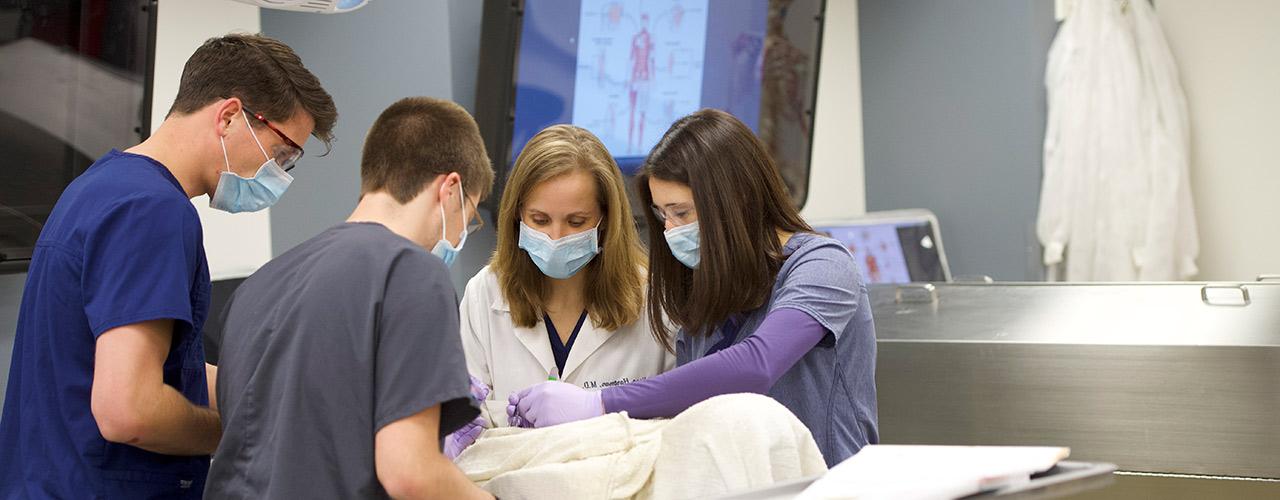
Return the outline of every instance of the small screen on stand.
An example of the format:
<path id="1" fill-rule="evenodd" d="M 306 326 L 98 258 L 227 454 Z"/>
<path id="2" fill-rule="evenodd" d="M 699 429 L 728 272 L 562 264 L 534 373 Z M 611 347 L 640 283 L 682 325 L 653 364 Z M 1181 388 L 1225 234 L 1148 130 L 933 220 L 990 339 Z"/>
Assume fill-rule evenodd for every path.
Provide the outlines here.
<path id="1" fill-rule="evenodd" d="M 887 283 L 896 284 L 914 282 L 941 282 L 946 280 L 938 247 L 931 224 L 924 222 L 874 223 L 816 227 L 818 231 L 828 235 L 844 244 L 854 256 L 865 281 L 869 284 Z"/>

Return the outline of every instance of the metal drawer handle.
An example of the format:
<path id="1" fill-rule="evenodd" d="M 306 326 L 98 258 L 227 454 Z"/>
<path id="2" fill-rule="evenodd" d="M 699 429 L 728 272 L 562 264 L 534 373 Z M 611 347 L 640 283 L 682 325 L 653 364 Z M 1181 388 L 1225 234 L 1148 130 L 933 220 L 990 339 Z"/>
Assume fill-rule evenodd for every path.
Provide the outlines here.
<path id="1" fill-rule="evenodd" d="M 937 302 L 937 294 L 936 287 L 932 284 L 926 283 L 924 284 L 915 284 L 899 286 L 895 290 L 895 301 L 898 303 L 933 303 Z"/>
<path id="2" fill-rule="evenodd" d="M 1256 279 L 1257 282 L 1280 282 L 1280 274 L 1259 274 Z"/>
<path id="3" fill-rule="evenodd" d="M 1214 283 L 1201 287 L 1201 298 L 1203 303 L 1212 306 L 1230 306 L 1239 307 L 1248 306 L 1251 302 L 1249 291 L 1244 285 L 1228 284 L 1215 285 Z M 1239 292 L 1239 302 L 1223 302 L 1218 299 L 1211 300 L 1209 296 L 1210 290 L 1230 290 Z"/>

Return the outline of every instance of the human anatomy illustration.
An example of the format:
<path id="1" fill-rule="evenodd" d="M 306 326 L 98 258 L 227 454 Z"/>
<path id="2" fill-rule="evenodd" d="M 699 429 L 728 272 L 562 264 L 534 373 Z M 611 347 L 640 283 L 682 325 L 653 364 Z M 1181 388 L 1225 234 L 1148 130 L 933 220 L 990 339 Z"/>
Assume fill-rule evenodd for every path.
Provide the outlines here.
<path id="1" fill-rule="evenodd" d="M 707 0 L 582 0 L 577 41 L 578 53 L 572 123 L 595 131 L 612 153 L 618 156 L 644 156 L 674 119 L 699 109 L 703 84 L 703 61 L 707 30 Z"/>

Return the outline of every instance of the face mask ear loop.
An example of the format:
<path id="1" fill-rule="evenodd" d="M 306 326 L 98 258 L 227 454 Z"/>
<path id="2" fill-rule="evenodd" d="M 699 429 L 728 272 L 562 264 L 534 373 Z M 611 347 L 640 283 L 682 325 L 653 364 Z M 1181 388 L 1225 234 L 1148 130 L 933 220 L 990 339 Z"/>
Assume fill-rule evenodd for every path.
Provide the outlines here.
<path id="1" fill-rule="evenodd" d="M 256 134 L 252 129 L 252 127 L 248 119 L 247 114 L 242 106 L 242 116 L 245 121 L 249 131 L 255 142 L 263 154 L 265 159 L 270 160 L 271 158 L 267 153 L 261 144 Z"/>
<path id="2" fill-rule="evenodd" d="M 445 241 L 447 243 L 452 247 L 451 243 L 448 243 L 447 234 L 447 219 L 446 214 L 443 208 L 443 203 L 439 203 L 439 208 L 442 224 L 441 240 Z"/>
<path id="3" fill-rule="evenodd" d="M 225 146 L 225 138 L 220 135 L 220 143 L 221 147 L 224 157 L 224 164 L 226 168 L 226 172 L 231 172 L 229 164 L 229 160 Z"/>
<path id="4" fill-rule="evenodd" d="M 461 248 L 465 243 L 468 235 L 467 228 L 467 224 L 469 221 L 466 206 L 465 191 L 461 179 L 459 180 L 460 206 L 463 217 L 462 225 L 463 229 L 458 247 Z"/>

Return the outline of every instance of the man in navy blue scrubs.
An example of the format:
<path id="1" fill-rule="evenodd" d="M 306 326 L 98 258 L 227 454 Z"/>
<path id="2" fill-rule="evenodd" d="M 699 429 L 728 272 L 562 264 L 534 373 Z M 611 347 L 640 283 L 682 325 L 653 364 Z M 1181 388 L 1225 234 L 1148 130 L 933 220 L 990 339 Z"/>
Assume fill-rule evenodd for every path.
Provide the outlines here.
<path id="1" fill-rule="evenodd" d="M 300 145 L 311 134 L 328 143 L 337 114 L 332 99 L 289 47 L 278 41 L 255 35 L 232 35 L 208 40 L 187 60 L 174 106 L 155 134 L 138 146 L 104 155 L 64 190 L 39 236 L 24 291 L 0 431 L 0 498 L 198 498 L 202 493 L 210 456 L 220 440 L 220 416 L 212 408 L 200 333 L 208 308 L 210 285 L 200 220 L 189 199 L 209 193 L 211 206 L 230 212 L 255 211 L 273 204 L 293 179 L 287 172 L 303 154 Z"/>

